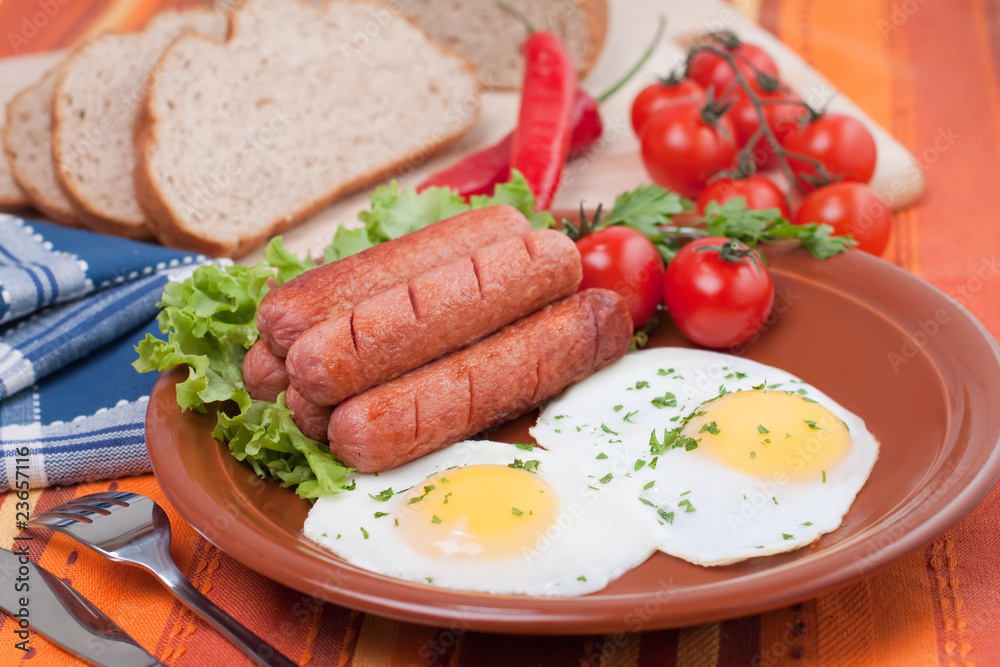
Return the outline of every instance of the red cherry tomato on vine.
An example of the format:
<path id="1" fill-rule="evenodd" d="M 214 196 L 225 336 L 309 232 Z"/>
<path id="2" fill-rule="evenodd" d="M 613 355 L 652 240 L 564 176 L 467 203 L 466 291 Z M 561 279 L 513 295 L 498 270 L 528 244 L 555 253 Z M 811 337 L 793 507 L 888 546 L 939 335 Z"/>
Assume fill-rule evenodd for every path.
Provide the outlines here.
<path id="1" fill-rule="evenodd" d="M 736 75 L 726 60 L 715 54 L 705 51 L 698 51 L 690 60 L 688 67 L 688 76 L 707 89 L 712 85 L 716 99 L 725 94 L 736 82 Z M 714 48 L 732 55 L 736 58 L 736 67 L 749 84 L 756 85 L 758 71 L 773 77 L 778 78 L 778 69 L 773 59 L 761 48 L 752 44 L 741 43 L 733 48 L 726 47 L 722 42 L 715 41 L 710 44 Z"/>
<path id="2" fill-rule="evenodd" d="M 745 179 L 722 178 L 712 182 L 699 196 L 696 201 L 696 209 L 699 215 L 703 215 L 709 202 L 714 201 L 721 205 L 730 200 L 742 197 L 746 200 L 747 209 L 760 210 L 778 208 L 786 219 L 790 219 L 790 213 L 787 201 L 781 190 L 765 177 L 759 174 L 754 174 Z"/>
<path id="3" fill-rule="evenodd" d="M 785 87 L 770 91 L 754 91 L 761 102 L 761 107 L 767 124 L 780 144 L 798 126 L 806 111 L 802 105 L 800 96 L 789 88 Z M 732 119 L 740 147 L 745 147 L 761 126 L 760 116 L 752 100 L 747 95 L 740 95 L 727 113 Z M 766 137 L 761 136 L 754 143 L 752 154 L 757 167 L 761 169 L 776 167 L 778 162 L 774 148 Z"/>
<path id="4" fill-rule="evenodd" d="M 683 247 L 668 265 L 663 286 L 665 306 L 673 321 L 687 338 L 702 346 L 719 349 L 736 346 L 749 340 L 762 328 L 772 309 L 774 298 L 773 282 L 758 253 L 740 242 L 720 237 L 711 237 L 697 240 Z"/>
<path id="5" fill-rule="evenodd" d="M 883 253 L 888 244 L 892 229 L 892 214 L 886 202 L 867 185 L 855 182 L 841 182 L 817 189 L 805 197 L 795 216 L 794 224 L 805 224 L 815 222 L 825 223 L 832 226 L 836 235 L 852 235 L 858 243 L 858 248 L 877 256 Z"/>
<path id="6" fill-rule="evenodd" d="M 640 137 L 643 126 L 648 118 L 660 109 L 681 100 L 689 101 L 701 106 L 705 105 L 706 97 L 705 89 L 688 77 L 677 82 L 673 82 L 661 80 L 646 87 L 636 96 L 631 109 L 631 124 L 636 135 Z"/>
<path id="7" fill-rule="evenodd" d="M 694 198 L 705 186 L 708 179 L 718 171 L 732 168 L 737 151 L 732 123 L 726 116 L 713 118 L 711 114 L 692 102 L 678 102 L 661 109 L 647 120 L 640 138 L 642 156 L 647 172 L 656 184 L 675 191 L 688 198 Z"/>
<path id="8" fill-rule="evenodd" d="M 603 288 L 613 290 L 625 298 L 635 327 L 643 326 L 654 313 L 661 300 L 664 270 L 660 255 L 651 241 L 641 233 L 631 228 L 620 226 L 611 226 L 586 236 L 576 243 L 581 255 L 583 274 L 579 290 L 591 288 Z"/>
<path id="9" fill-rule="evenodd" d="M 835 113 L 826 113 L 816 120 L 796 128 L 782 141 L 784 149 L 820 161 L 835 181 L 841 175 L 843 180 L 869 183 L 874 172 L 877 155 L 877 149 L 871 133 L 859 120 L 847 115 Z M 816 169 L 814 165 L 789 156 L 789 166 L 796 175 L 805 177 L 805 184 L 801 178 L 799 182 L 808 191 L 815 188 L 807 183 L 810 177 L 816 178 Z"/>

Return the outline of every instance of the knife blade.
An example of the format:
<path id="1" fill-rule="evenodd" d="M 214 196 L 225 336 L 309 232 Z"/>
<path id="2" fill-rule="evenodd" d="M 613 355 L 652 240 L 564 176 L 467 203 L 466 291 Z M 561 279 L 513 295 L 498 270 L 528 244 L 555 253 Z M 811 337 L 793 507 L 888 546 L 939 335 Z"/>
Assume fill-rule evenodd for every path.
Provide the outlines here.
<path id="1" fill-rule="evenodd" d="M 20 625 L 14 632 L 19 641 L 27 642 L 29 638 L 26 628 L 30 627 L 67 651 L 96 665 L 123 667 L 154 667 L 163 665 L 140 646 L 110 618 L 74 589 L 56 576 L 32 563 L 28 557 L 27 540 L 15 540 L 14 552 L 0 548 L 0 607 Z"/>

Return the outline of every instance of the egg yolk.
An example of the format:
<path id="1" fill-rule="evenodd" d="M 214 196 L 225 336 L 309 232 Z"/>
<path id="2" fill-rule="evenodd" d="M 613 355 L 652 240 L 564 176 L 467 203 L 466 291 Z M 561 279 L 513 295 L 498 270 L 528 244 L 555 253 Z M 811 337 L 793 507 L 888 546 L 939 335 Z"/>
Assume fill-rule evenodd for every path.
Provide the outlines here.
<path id="1" fill-rule="evenodd" d="M 702 405 L 680 433 L 699 441 L 698 448 L 717 458 L 733 469 L 760 477 L 820 478 L 825 482 L 826 472 L 845 456 L 852 442 L 847 426 L 822 405 L 802 395 L 782 391 L 754 390 L 726 394 Z"/>
<path id="2" fill-rule="evenodd" d="M 472 465 L 450 470 L 431 477 L 411 489 L 400 501 L 395 513 L 406 542 L 416 551 L 434 557 L 444 556 L 463 559 L 494 560 L 508 558 L 533 548 L 556 519 L 557 504 L 554 491 L 536 473 L 501 465 Z"/>

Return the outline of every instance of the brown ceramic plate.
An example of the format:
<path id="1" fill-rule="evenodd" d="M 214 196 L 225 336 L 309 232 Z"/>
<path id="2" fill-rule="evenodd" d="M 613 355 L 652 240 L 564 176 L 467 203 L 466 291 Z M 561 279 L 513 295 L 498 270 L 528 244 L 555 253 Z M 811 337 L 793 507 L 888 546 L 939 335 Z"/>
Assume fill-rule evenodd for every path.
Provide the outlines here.
<path id="1" fill-rule="evenodd" d="M 287 489 L 260 480 L 210 436 L 215 416 L 180 413 L 172 388 L 183 374 L 176 370 L 161 377 L 150 400 L 146 430 L 154 471 L 166 494 L 182 516 L 213 544 L 262 574 L 309 595 L 363 611 L 412 622 L 485 631 L 558 634 L 646 630 L 694 624 L 758 612 L 815 596 L 857 579 L 925 545 L 969 512 L 1000 477 L 1000 412 L 992 404 L 1000 387 L 1000 350 L 992 337 L 968 312 L 935 288 L 890 264 L 857 251 L 820 263 L 800 250 L 769 251 L 777 292 L 776 318 L 761 337 L 741 352 L 753 360 L 780 367 L 805 379 L 860 416 L 882 443 L 881 456 L 840 529 L 824 536 L 812 547 L 723 567 L 703 568 L 659 553 L 600 592 L 578 598 L 559 599 L 462 593 L 398 580 L 355 568 L 299 537 L 309 505 Z M 511 441 L 525 439 L 534 414 L 514 422 L 490 437 Z M 667 321 L 652 335 L 651 345 L 690 346 Z"/>

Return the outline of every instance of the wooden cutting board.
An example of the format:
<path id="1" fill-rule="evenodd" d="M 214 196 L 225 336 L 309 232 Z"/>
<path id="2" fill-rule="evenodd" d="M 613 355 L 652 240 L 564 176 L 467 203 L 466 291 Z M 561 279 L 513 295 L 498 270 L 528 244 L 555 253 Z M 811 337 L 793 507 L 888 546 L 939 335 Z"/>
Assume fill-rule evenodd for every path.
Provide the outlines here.
<path id="1" fill-rule="evenodd" d="M 761 45 L 775 59 L 784 79 L 812 104 L 858 117 L 872 130 L 878 149 L 878 160 L 872 184 L 897 210 L 915 201 L 924 190 L 924 178 L 913 156 L 896 140 L 773 35 L 750 21 L 722 0 L 609 0 L 609 26 L 606 42 L 596 66 L 581 86 L 595 95 L 608 88 L 629 69 L 652 38 L 660 14 L 668 18 L 667 34 L 657 51 L 635 78 L 602 106 L 605 136 L 592 154 L 568 165 L 553 209 L 576 210 L 582 200 L 590 209 L 601 203 L 610 206 L 617 194 L 649 181 L 639 155 L 639 145 L 628 122 L 631 102 L 640 89 L 684 62 L 684 49 L 679 45 L 704 30 L 730 29 L 749 42 Z M 399 179 L 402 186 L 419 183 L 425 176 L 460 159 L 465 154 L 495 142 L 515 127 L 520 95 L 508 92 L 487 92 L 483 95 L 479 122 L 453 149 Z M 302 225 L 284 233 L 286 246 L 299 254 L 315 251 L 330 241 L 339 222 L 356 220 L 358 212 L 368 207 L 368 190 L 341 199 Z M 61 52 L 0 59 L 0 104 L 37 79 L 65 56 Z M 259 249 L 240 260 L 253 262 L 261 257 Z"/>

